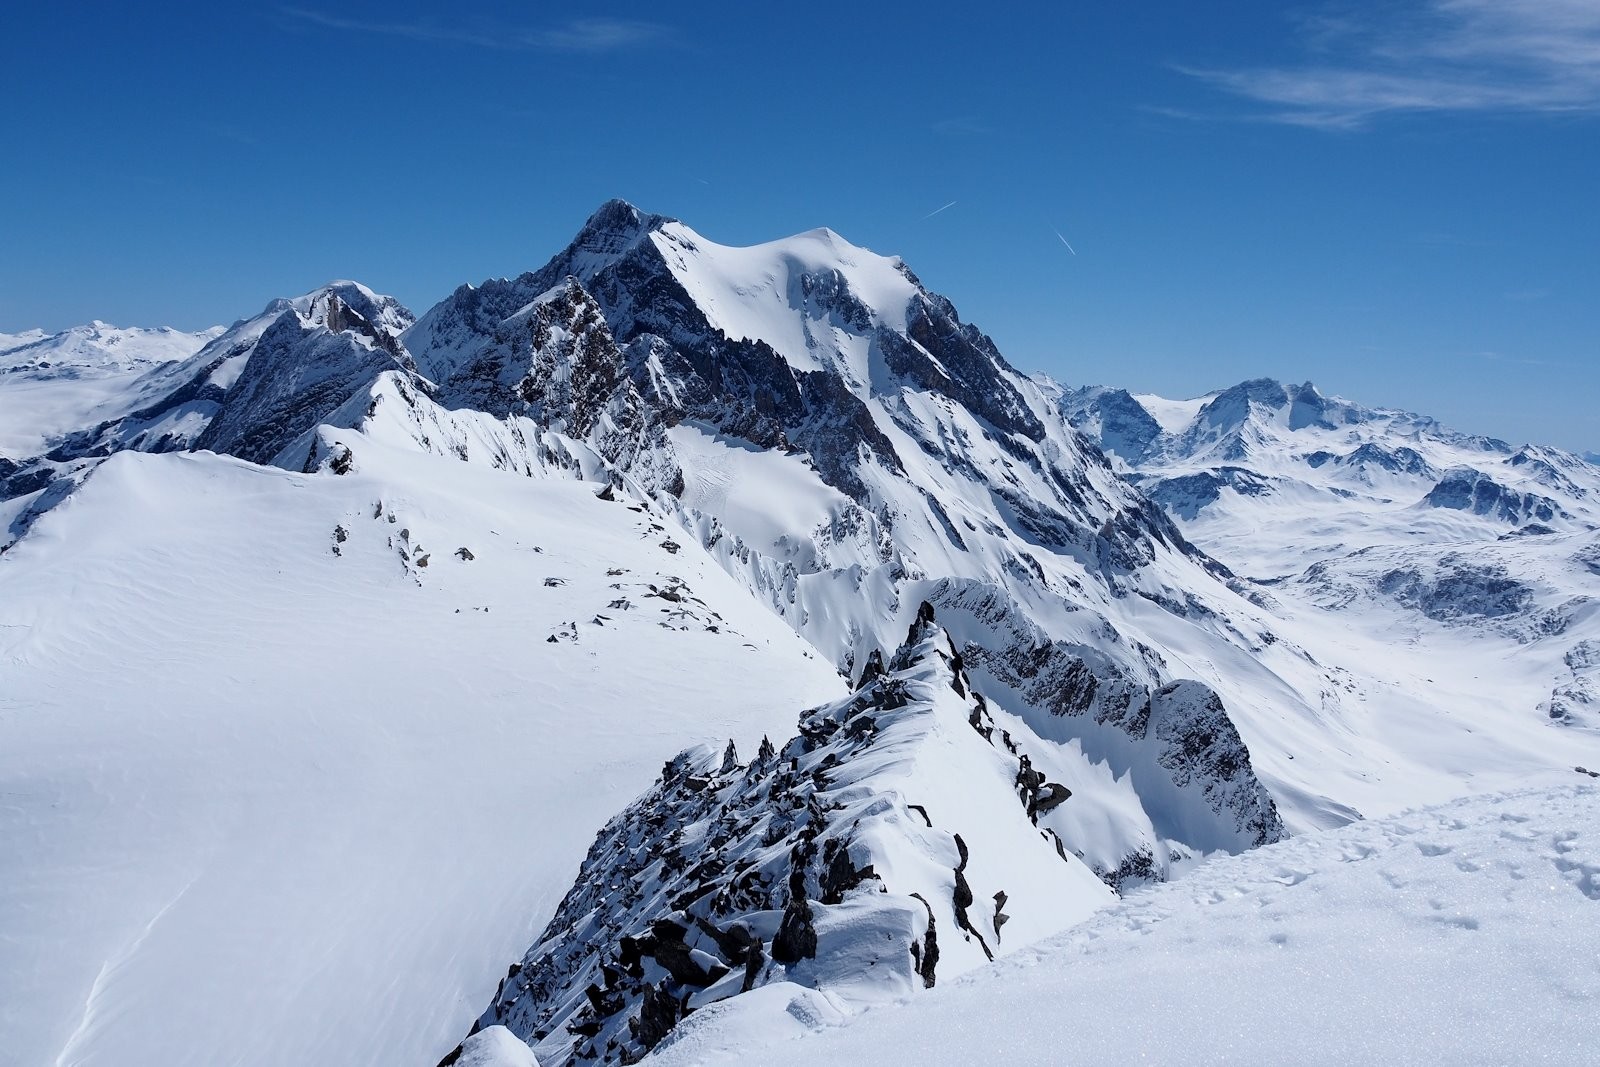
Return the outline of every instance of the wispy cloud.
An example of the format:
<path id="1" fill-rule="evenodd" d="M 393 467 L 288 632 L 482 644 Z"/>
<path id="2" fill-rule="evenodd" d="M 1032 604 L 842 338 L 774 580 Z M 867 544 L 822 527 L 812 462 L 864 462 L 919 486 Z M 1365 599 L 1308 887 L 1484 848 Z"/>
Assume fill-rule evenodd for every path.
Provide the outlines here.
<path id="1" fill-rule="evenodd" d="M 1178 69 L 1257 106 L 1242 117 L 1327 129 L 1357 129 L 1379 116 L 1394 113 L 1542 112 L 1600 112 L 1600 4 L 1592 0 L 1413 0 L 1403 6 L 1372 6 L 1369 18 L 1353 18 L 1347 11 L 1304 18 L 1298 27 L 1306 61 L 1292 65 L 1235 69 Z"/>
<path id="2" fill-rule="evenodd" d="M 305 8 L 283 7 L 278 12 L 287 20 L 305 27 L 393 37 L 428 43 L 460 45 L 487 49 L 581 53 L 611 52 L 670 43 L 674 33 L 669 27 L 646 21 L 597 17 L 573 19 L 557 25 L 538 27 L 497 26 L 436 21 L 391 22 L 359 18 Z"/>
<path id="3" fill-rule="evenodd" d="M 1471 356 L 1491 362 L 1527 367 L 1567 370 L 1578 369 L 1573 363 L 1566 361 L 1507 354 L 1491 350 L 1472 352 Z"/>

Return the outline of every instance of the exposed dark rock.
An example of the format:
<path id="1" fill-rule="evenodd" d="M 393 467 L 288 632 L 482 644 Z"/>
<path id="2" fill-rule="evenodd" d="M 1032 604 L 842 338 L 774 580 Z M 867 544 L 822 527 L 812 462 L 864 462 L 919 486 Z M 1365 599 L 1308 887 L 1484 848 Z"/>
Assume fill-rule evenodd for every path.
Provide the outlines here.
<path id="1" fill-rule="evenodd" d="M 782 921 L 772 944 L 772 957 L 778 962 L 790 965 L 816 956 L 817 940 L 810 903 L 803 897 L 790 899 L 784 911 Z"/>
<path id="2" fill-rule="evenodd" d="M 925 988 L 934 988 L 936 979 L 936 970 L 940 954 L 937 941 L 936 922 L 931 905 L 918 893 L 909 894 L 922 903 L 927 913 L 927 926 L 921 943 L 913 941 L 910 948 L 913 958 L 916 972 L 922 979 Z"/>
<path id="3" fill-rule="evenodd" d="M 629 1029 L 634 1039 L 646 1050 L 653 1048 L 673 1029 L 684 1014 L 684 1006 L 679 998 L 667 992 L 664 984 L 660 986 L 646 986 L 642 994 L 641 1007 L 637 1019 L 629 1022 Z"/>
<path id="4" fill-rule="evenodd" d="M 1423 503 L 1433 507 L 1465 511 L 1517 524 L 1533 521 L 1548 523 L 1556 518 L 1570 518 L 1555 500 L 1541 495 L 1515 491 L 1497 483 L 1490 476 L 1472 468 L 1456 468 L 1446 473 L 1423 499 Z"/>

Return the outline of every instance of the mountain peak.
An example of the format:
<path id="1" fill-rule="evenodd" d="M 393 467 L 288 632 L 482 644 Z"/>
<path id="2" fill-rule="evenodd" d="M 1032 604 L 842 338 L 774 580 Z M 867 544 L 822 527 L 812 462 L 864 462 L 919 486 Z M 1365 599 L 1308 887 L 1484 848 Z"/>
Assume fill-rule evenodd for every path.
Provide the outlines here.
<path id="1" fill-rule="evenodd" d="M 642 236 L 676 220 L 666 216 L 643 212 L 625 199 L 613 198 L 602 204 L 589 218 L 573 242 L 574 250 L 610 255 L 623 251 Z"/>

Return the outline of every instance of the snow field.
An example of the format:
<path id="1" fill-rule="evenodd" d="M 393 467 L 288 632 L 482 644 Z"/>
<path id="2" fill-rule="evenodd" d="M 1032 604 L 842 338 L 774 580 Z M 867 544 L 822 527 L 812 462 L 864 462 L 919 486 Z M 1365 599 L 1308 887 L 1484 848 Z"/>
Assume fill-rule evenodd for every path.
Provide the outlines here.
<path id="1" fill-rule="evenodd" d="M 645 515 L 594 498 L 592 485 L 529 479 L 358 442 L 355 473 L 302 476 L 210 455 L 116 455 L 0 563 L 0 956 L 0 1061 L 19 1064 L 429 1063 L 452 1048 L 562 895 L 596 829 L 652 780 L 665 756 L 688 744 L 786 735 L 797 707 L 840 694 L 838 675 L 692 546 L 669 554 Z M 648 589 L 675 574 L 721 619 L 672 618 Z"/>

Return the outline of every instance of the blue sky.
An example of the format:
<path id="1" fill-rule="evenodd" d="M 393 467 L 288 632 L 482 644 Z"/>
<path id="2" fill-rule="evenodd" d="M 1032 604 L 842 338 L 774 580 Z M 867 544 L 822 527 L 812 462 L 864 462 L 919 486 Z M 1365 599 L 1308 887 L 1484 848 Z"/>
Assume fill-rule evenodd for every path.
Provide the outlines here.
<path id="1" fill-rule="evenodd" d="M 1307 381 L 1362 402 L 1422 409 L 1466 430 L 1600 450 L 1600 7 L 1591 0 L 1406 0 L 1393 3 L 1050 5 L 1008 16 L 995 5 L 438 5 L 297 0 L 281 5 L 30 5 L 8 13 L 1 39 L 0 332 L 102 320 L 193 328 L 234 319 L 334 277 L 354 277 L 423 311 L 457 284 L 538 267 L 611 195 L 684 220 L 712 240 L 745 244 L 827 224 L 857 243 L 902 256 L 1020 365 L 1062 378 L 1187 396 L 1259 374 Z"/>

